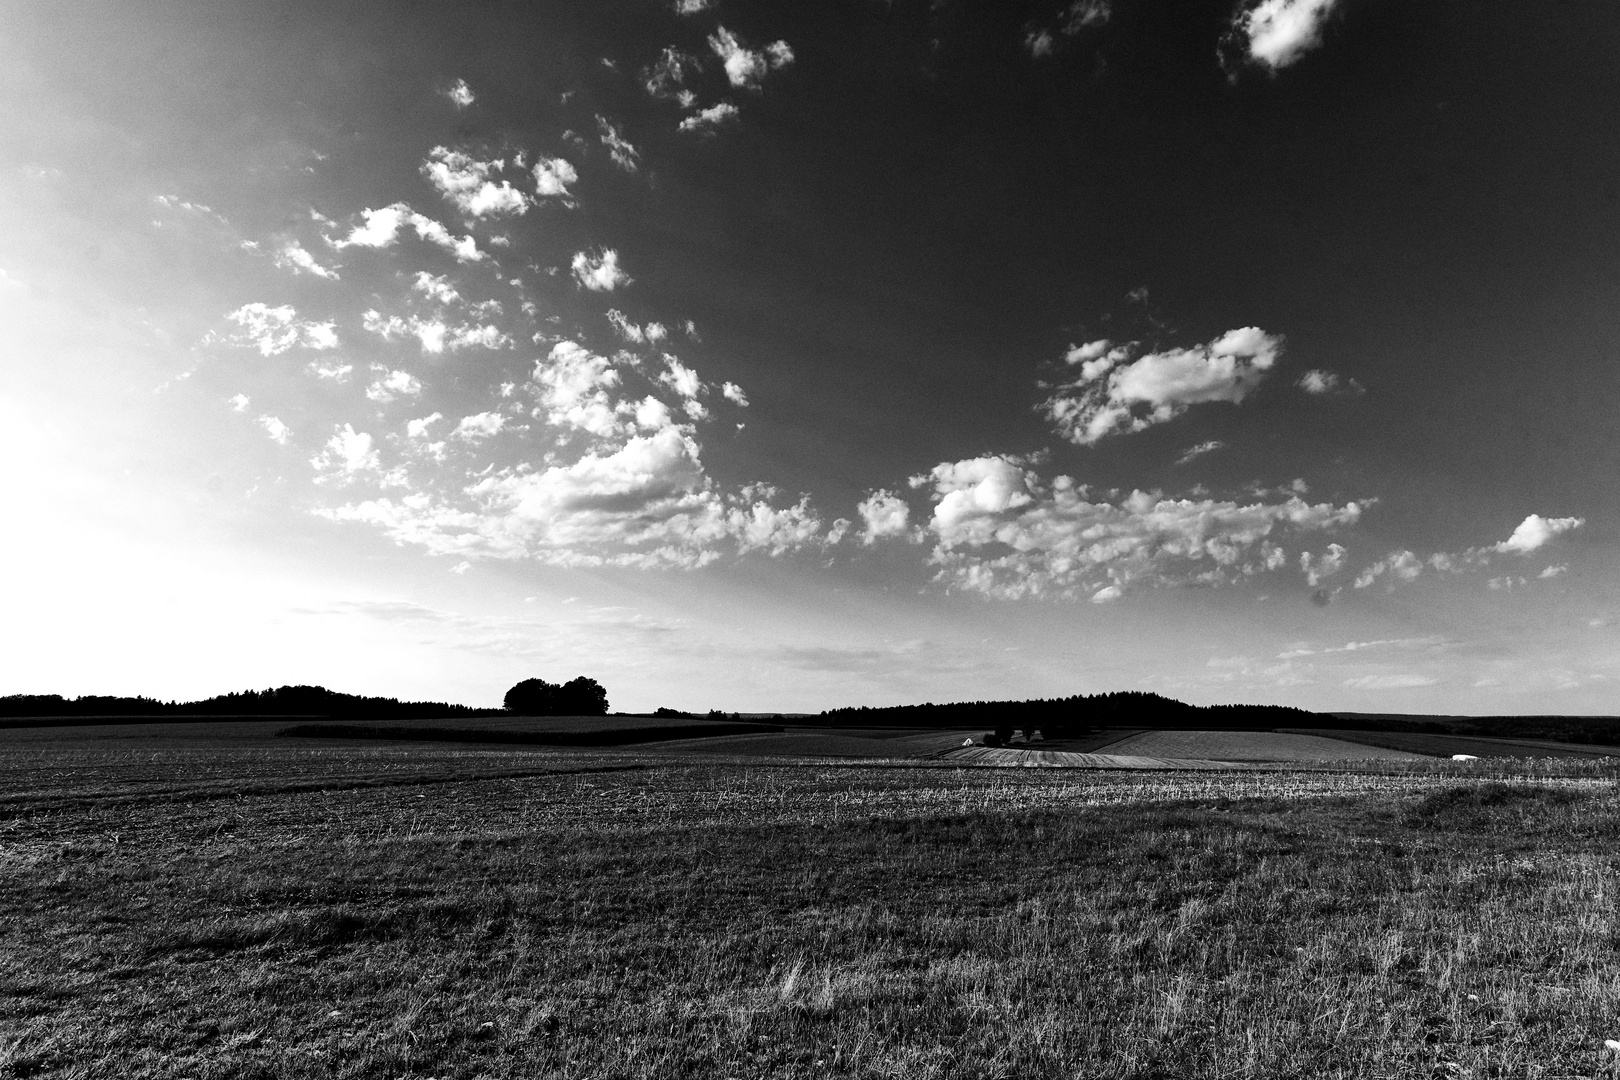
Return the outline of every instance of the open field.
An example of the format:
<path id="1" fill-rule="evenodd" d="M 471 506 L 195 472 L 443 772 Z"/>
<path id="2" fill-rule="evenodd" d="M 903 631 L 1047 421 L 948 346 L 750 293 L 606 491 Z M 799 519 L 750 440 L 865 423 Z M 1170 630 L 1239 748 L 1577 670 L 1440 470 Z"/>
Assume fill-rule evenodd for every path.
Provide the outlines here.
<path id="1" fill-rule="evenodd" d="M 1620 865 L 1615 767 L 1597 762 L 1545 763 L 1542 778 L 1478 781 L 1452 763 L 1369 762 L 1352 771 L 1129 772 L 724 762 L 700 754 L 330 743 L 312 747 L 241 729 L 195 737 L 0 739 L 0 1077 L 897 1077 L 1370 1077 L 1613 1075 L 1604 1039 L 1620 1037 Z"/>
<path id="2" fill-rule="evenodd" d="M 1414 732 L 1367 731 L 1346 730 L 1315 733 L 1362 744 L 1449 758 L 1452 754 L 1467 754 L 1481 758 L 1544 758 L 1548 757 L 1587 758 L 1609 756 L 1620 757 L 1620 747 L 1546 740 L 1464 736 Z"/>
<path id="3" fill-rule="evenodd" d="M 1108 745 L 1109 755 L 1135 755 L 1171 759 L 1182 758 L 1250 762 L 1312 762 L 1358 760 L 1421 760 L 1421 755 L 1402 750 L 1349 742 L 1316 734 L 1236 731 L 1147 731 Z"/>

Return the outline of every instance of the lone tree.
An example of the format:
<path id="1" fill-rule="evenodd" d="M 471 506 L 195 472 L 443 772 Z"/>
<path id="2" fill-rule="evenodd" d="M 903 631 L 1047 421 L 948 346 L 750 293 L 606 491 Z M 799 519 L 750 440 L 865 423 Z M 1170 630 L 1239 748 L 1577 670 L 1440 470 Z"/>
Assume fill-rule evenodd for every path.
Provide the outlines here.
<path id="1" fill-rule="evenodd" d="M 526 679 L 516 684 L 506 693 L 503 704 L 507 711 L 518 715 L 541 716 L 574 715 L 605 716 L 610 711 L 606 690 L 593 679 L 581 676 L 559 686 L 538 678 Z"/>

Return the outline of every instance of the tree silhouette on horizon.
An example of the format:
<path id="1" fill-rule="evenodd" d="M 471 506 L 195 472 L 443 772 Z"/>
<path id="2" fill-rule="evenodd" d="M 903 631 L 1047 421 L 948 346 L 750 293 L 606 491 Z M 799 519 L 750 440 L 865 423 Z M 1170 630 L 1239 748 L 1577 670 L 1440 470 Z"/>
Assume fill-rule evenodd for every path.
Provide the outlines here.
<path id="1" fill-rule="evenodd" d="M 508 712 L 518 715 L 537 716 L 577 715 L 584 716 L 606 716 L 609 710 L 609 704 L 605 688 L 591 678 L 579 676 L 563 684 L 554 684 L 539 678 L 528 678 L 514 685 L 505 695 L 503 703 Z"/>

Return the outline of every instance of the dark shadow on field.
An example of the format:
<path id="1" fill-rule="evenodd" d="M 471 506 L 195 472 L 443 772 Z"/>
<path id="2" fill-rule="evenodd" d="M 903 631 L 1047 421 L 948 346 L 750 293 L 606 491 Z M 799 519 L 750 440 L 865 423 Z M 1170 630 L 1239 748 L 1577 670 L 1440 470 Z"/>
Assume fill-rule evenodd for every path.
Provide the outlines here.
<path id="1" fill-rule="evenodd" d="M 781 732 L 778 725 L 740 722 L 618 720 L 605 718 L 569 718 L 561 721 L 548 718 L 521 718 L 494 724 L 478 721 L 452 725 L 439 722 L 408 724 L 311 723 L 292 726 L 275 732 L 281 738 L 475 743 L 556 747 L 609 747 L 678 740 Z"/>

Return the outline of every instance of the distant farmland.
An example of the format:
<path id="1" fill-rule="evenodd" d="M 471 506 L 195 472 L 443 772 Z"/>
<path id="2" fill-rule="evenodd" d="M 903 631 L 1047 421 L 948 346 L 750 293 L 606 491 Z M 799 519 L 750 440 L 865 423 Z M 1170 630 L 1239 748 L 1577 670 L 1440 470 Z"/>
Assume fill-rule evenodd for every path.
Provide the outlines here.
<path id="1" fill-rule="evenodd" d="M 1238 761 L 1289 762 L 1355 760 L 1421 760 L 1420 754 L 1369 744 L 1362 744 L 1312 733 L 1216 731 L 1150 731 L 1130 736 L 1108 745 L 1103 752 L 1112 755 L 1140 755 L 1159 758 L 1182 758 Z"/>

